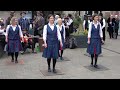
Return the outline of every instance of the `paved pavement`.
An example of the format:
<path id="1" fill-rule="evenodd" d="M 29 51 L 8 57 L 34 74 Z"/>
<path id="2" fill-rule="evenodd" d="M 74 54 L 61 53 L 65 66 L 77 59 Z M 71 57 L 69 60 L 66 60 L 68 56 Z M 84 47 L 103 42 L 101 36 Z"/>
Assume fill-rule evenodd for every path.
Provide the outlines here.
<path id="1" fill-rule="evenodd" d="M 99 57 L 98 64 L 100 66 L 101 66 L 99 70 L 94 70 L 92 67 L 92 69 L 89 67 L 90 63 L 90 57 L 84 55 L 86 52 L 86 48 L 79 48 L 71 50 L 72 49 L 66 49 L 64 53 L 64 56 L 69 58 L 70 60 L 71 61 L 57 62 L 56 68 L 60 70 L 63 74 L 64 75 L 60 75 L 44 76 L 45 75 L 41 72 L 47 70 L 47 66 L 46 59 L 45 59 L 41 57 L 42 53 L 35 54 L 29 53 L 31 54 L 21 55 L 19 57 L 19 62 L 20 63 L 16 64 L 10 62 L 10 57 L 5 57 L 1 59 L 0 60 L 0 79 L 120 79 L 120 47 L 119 49 L 120 41 L 120 35 L 117 40 L 113 39 L 110 40 L 108 36 L 107 35 L 107 39 L 105 45 L 103 45 L 103 52 L 101 57 Z M 86 68 L 87 67 L 89 68 Z M 92 70 L 89 70 L 90 69 Z"/>

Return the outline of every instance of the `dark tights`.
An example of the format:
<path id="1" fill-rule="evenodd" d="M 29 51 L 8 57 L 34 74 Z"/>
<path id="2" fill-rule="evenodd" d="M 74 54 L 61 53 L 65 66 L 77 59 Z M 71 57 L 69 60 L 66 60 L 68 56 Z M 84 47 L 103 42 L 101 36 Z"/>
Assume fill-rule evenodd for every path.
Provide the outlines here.
<path id="1" fill-rule="evenodd" d="M 99 55 L 95 54 L 95 64 L 94 65 L 97 65 L 97 62 L 98 56 Z M 91 54 L 91 63 L 93 66 L 93 64 L 94 54 Z"/>
<path id="2" fill-rule="evenodd" d="M 48 68 L 50 68 L 51 58 L 49 58 L 48 60 L 47 58 Z M 53 59 L 53 69 L 55 69 L 56 61 L 56 59 Z"/>
<path id="3" fill-rule="evenodd" d="M 60 58 L 61 56 L 62 58 L 63 52 L 63 50 L 61 50 Z"/>
<path id="4" fill-rule="evenodd" d="M 14 60 L 14 56 L 15 54 L 15 58 L 16 62 L 19 54 L 18 52 L 17 52 L 13 53 L 11 53 L 12 60 Z"/>

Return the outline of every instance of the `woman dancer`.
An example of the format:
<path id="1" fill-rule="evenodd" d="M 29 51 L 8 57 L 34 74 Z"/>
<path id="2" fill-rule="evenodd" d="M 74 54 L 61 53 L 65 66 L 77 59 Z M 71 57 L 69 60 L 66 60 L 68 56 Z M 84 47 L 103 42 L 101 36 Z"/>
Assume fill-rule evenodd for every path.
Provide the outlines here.
<path id="1" fill-rule="evenodd" d="M 65 48 L 65 27 L 63 23 L 62 24 L 62 19 L 60 18 L 58 18 L 58 22 L 57 27 L 60 31 L 61 35 L 62 41 L 63 46 L 61 47 L 59 42 L 59 47 L 60 53 L 59 53 L 61 61 L 62 60 L 63 60 L 62 54 L 63 56 L 63 51 Z"/>
<path id="2" fill-rule="evenodd" d="M 97 63 L 98 55 L 101 54 L 102 50 L 101 49 L 101 39 L 104 44 L 103 37 L 103 35 L 101 25 L 99 21 L 98 20 L 98 15 L 96 14 L 94 15 L 93 16 L 93 20 L 90 24 L 89 26 L 88 37 L 88 47 L 87 51 L 91 56 L 91 64 L 93 67 L 93 60 L 95 57 L 95 62 L 94 67 L 97 68 Z"/>
<path id="3" fill-rule="evenodd" d="M 56 66 L 56 59 L 59 57 L 58 52 L 59 52 L 58 49 L 59 51 L 58 46 L 58 39 L 60 42 L 61 47 L 62 45 L 62 43 L 60 31 L 59 31 L 54 23 L 54 16 L 50 14 L 48 17 L 49 21 L 49 23 L 48 24 L 44 26 L 43 33 L 43 37 L 45 49 L 44 48 L 43 55 L 42 56 L 46 58 L 47 58 L 48 68 L 48 72 L 51 72 L 50 64 L 52 58 L 53 60 L 53 72 L 56 73 L 55 64 Z"/>
<path id="4" fill-rule="evenodd" d="M 16 17 L 12 17 L 11 22 L 10 20 L 10 25 L 7 26 L 6 31 L 6 37 L 7 47 L 8 45 L 7 49 L 8 53 L 10 53 L 12 58 L 11 62 L 14 62 L 14 53 L 15 55 L 15 63 L 18 63 L 18 59 L 19 51 L 22 50 L 21 39 L 21 37 L 23 42 L 23 35 L 21 29 L 21 28 L 18 24 L 18 19 Z"/>

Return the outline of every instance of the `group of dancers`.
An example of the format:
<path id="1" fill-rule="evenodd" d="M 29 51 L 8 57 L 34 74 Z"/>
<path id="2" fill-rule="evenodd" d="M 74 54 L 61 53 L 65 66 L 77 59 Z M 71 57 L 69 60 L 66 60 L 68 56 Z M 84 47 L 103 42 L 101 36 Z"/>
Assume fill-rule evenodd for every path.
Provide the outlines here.
<path id="1" fill-rule="evenodd" d="M 48 24 L 44 25 L 43 32 L 44 49 L 43 52 L 42 57 L 47 58 L 48 70 L 48 72 L 54 71 L 52 72 L 55 73 L 57 72 L 55 68 L 57 59 L 60 58 L 62 60 L 64 60 L 62 56 L 65 48 L 65 43 L 66 35 L 65 26 L 63 22 L 62 18 L 58 17 L 56 22 L 54 16 L 55 15 L 50 14 L 48 17 Z M 105 18 L 104 20 L 101 16 L 103 15 L 94 14 L 96 15 L 93 15 L 91 22 L 89 22 L 89 26 L 87 28 L 85 23 L 85 29 L 88 29 L 88 46 L 87 51 L 91 56 L 91 66 L 94 66 L 96 68 L 98 67 L 97 64 L 98 57 L 102 52 L 101 44 L 105 42 Z M 22 31 L 21 26 L 18 22 L 18 19 L 16 17 L 12 17 L 12 18 L 9 25 L 7 26 L 6 30 L 6 34 L 7 50 L 10 54 L 11 53 L 12 60 L 10 61 L 17 63 L 18 63 L 18 59 L 19 51 L 23 50 L 22 49 L 21 39 L 23 43 L 24 41 L 23 35 Z M 53 60 L 53 68 L 51 71 L 51 60 Z M 14 58 L 15 55 L 15 60 Z M 95 58 L 95 63 L 94 61 Z"/>
<path id="2" fill-rule="evenodd" d="M 63 32 L 65 32 L 64 25 L 62 25 L 62 21 L 61 18 L 57 19 L 58 23 L 56 26 L 54 23 L 54 17 L 55 16 L 51 15 L 47 18 L 49 19 L 49 23 L 48 24 L 44 26 L 43 35 L 44 44 L 45 48 L 43 52 L 43 57 L 47 58 L 48 68 L 48 72 L 51 72 L 51 69 L 50 64 L 52 58 L 53 60 L 53 72 L 56 73 L 55 64 L 56 66 L 56 61 L 59 57 L 59 50 L 61 50 L 61 55 L 62 53 L 62 51 L 64 47 L 64 42 L 65 38 Z M 96 69 L 97 67 L 97 63 L 98 55 L 102 53 L 101 46 L 102 43 L 104 43 L 103 35 L 103 31 L 101 30 L 105 27 L 102 27 L 101 23 L 99 21 L 99 15 L 95 14 L 96 15 L 93 15 L 92 21 L 89 26 L 88 29 L 89 27 L 88 34 L 88 43 L 87 41 L 88 45 L 87 51 L 91 56 L 91 65 L 95 67 Z M 95 58 L 95 63 L 93 63 L 93 59 Z"/>
<path id="3" fill-rule="evenodd" d="M 55 68 L 56 62 L 56 58 L 57 60 L 59 56 L 61 60 L 63 60 L 62 56 L 63 54 L 65 38 L 65 27 L 62 22 L 62 19 L 59 17 L 57 20 L 57 24 L 54 23 L 54 15 L 50 15 L 48 16 L 49 22 L 48 24 L 44 26 L 43 31 L 43 36 L 44 46 L 45 48 L 43 52 L 43 57 L 47 58 L 48 66 L 48 70 L 51 71 L 50 66 L 51 59 L 53 59 L 53 70 L 54 74 L 56 72 Z M 6 49 L 9 54 L 10 54 L 12 59 L 11 58 L 11 62 L 19 63 L 18 62 L 18 60 L 19 52 L 24 50 L 23 46 L 22 45 L 25 41 L 24 37 L 25 31 L 29 30 L 27 28 L 23 28 L 25 27 L 23 23 L 21 22 L 25 22 L 22 20 L 26 20 L 22 17 L 24 16 L 24 12 L 19 20 L 17 17 L 13 16 L 10 21 L 9 26 L 8 24 L 5 30 L 6 36 L 5 34 L 6 38 L 5 40 L 7 44 L 7 45 Z"/>

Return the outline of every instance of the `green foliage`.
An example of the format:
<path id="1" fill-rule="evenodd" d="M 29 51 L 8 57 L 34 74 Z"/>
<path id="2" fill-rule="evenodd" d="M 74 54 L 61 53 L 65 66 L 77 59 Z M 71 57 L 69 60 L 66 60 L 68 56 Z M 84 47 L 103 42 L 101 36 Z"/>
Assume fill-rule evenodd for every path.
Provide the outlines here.
<path id="1" fill-rule="evenodd" d="M 82 23 L 83 23 L 81 18 L 79 16 L 77 17 L 73 20 L 74 29 L 75 27 L 77 30 L 78 31 L 71 34 L 71 35 L 75 36 L 79 36 L 84 35 L 82 36 L 87 36 L 88 32 L 87 30 L 83 30 L 83 28 Z"/>
<path id="2" fill-rule="evenodd" d="M 79 28 L 79 26 L 82 22 L 81 18 L 78 16 L 73 20 L 73 25 L 75 29 Z"/>
<path id="3" fill-rule="evenodd" d="M 86 31 L 79 31 L 78 29 L 78 31 L 71 34 L 71 35 L 76 36 L 87 36 L 88 32 Z"/>

